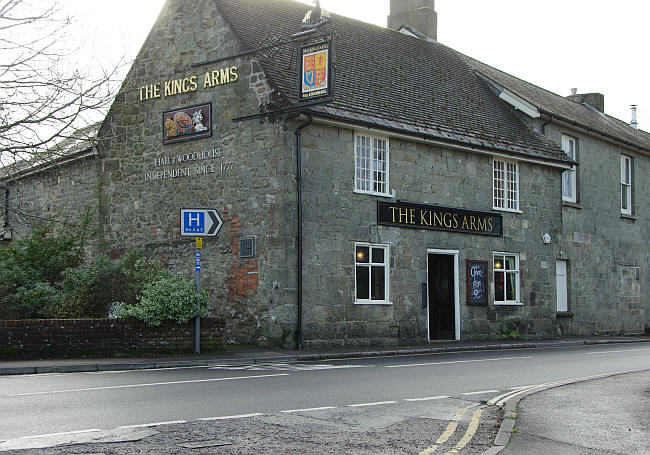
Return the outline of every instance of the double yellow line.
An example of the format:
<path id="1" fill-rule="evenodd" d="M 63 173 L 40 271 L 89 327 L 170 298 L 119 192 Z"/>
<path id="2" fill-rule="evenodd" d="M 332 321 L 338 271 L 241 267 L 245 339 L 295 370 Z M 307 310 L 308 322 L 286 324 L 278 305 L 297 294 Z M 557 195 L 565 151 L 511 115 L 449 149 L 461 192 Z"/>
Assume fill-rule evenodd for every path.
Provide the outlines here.
<path id="1" fill-rule="evenodd" d="M 446 443 L 455 432 L 458 426 L 458 423 L 467 411 L 478 406 L 478 402 L 458 410 L 452 418 L 444 432 L 437 440 L 435 445 L 420 452 L 419 455 L 429 455 L 435 452 L 442 444 Z M 472 418 L 464 435 L 456 445 L 443 455 L 455 455 L 468 444 L 477 432 L 483 410 L 478 410 L 474 411 Z"/>

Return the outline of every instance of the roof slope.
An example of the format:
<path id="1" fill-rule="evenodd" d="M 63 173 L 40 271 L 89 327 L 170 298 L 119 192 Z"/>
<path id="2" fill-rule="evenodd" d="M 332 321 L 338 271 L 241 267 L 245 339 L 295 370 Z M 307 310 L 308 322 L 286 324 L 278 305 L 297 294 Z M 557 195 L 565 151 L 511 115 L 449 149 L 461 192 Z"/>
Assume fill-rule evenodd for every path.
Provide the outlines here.
<path id="1" fill-rule="evenodd" d="M 71 159 L 74 159 L 86 154 L 95 144 L 101 122 L 97 122 L 86 126 L 74 131 L 45 151 L 34 155 L 7 165 L 0 168 L 0 177 L 4 180 L 10 180 L 18 177 L 30 171 L 40 169 L 44 166 L 65 162 Z"/>
<path id="2" fill-rule="evenodd" d="M 320 114 L 437 139 L 552 161 L 569 161 L 558 146 L 532 130 L 519 119 L 512 108 L 499 100 L 489 87 L 456 52 L 444 46 L 428 42 L 391 30 L 331 13 L 326 30 L 335 34 L 334 102 L 330 105 L 311 108 Z M 260 47 L 265 41 L 275 36 L 286 38 L 300 31 L 300 25 L 310 6 L 289 0 L 216 0 L 218 7 L 239 38 L 251 50 Z M 262 63 L 268 75 L 280 91 L 290 100 L 295 101 L 297 65 L 294 49 L 286 45 L 274 58 L 261 58 Z"/>
<path id="3" fill-rule="evenodd" d="M 459 54 L 468 64 L 487 77 L 531 103 L 544 113 L 552 115 L 557 118 L 574 123 L 585 128 L 612 138 L 619 141 L 645 150 L 650 152 L 650 134 L 646 132 L 632 128 L 625 122 L 605 114 L 596 111 L 578 102 L 570 100 L 525 81 L 464 55 Z"/>

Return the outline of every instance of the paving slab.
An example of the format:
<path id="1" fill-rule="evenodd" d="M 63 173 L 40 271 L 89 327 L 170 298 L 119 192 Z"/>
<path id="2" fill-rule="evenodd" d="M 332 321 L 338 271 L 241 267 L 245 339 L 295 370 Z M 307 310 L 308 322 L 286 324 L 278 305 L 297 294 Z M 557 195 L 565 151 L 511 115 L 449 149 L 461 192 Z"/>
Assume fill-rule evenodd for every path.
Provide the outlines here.
<path id="1" fill-rule="evenodd" d="M 566 455 L 600 455 L 625 454 L 650 455 L 650 370 L 577 383 L 547 390 L 528 396 L 518 403 L 519 414 L 508 446 L 500 454 L 505 455 L 544 455 L 556 453 Z"/>

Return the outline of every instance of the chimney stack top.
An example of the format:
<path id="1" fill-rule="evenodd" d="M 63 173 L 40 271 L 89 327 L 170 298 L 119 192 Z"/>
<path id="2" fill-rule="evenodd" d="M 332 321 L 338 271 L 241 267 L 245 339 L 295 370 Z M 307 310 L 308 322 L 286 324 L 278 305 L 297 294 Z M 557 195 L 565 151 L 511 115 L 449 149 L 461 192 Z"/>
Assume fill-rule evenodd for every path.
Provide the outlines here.
<path id="1" fill-rule="evenodd" d="M 572 94 L 567 97 L 567 99 L 580 103 L 589 105 L 598 111 L 604 114 L 604 95 L 600 93 L 594 93 L 578 94 L 576 89 L 572 89 Z"/>
<path id="2" fill-rule="evenodd" d="M 631 119 L 630 126 L 635 129 L 638 129 L 637 114 L 637 105 L 631 105 Z"/>
<path id="3" fill-rule="evenodd" d="M 435 0 L 390 0 L 390 14 L 388 17 L 388 28 L 395 30 L 399 30 L 404 26 L 409 26 L 437 42 L 437 14 L 435 11 Z"/>

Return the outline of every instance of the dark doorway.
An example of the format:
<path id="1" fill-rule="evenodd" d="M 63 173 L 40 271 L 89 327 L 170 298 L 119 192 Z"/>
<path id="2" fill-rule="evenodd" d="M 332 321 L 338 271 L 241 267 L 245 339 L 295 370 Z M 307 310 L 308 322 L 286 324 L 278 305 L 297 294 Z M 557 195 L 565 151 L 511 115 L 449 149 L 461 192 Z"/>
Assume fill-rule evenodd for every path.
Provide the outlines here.
<path id="1" fill-rule="evenodd" d="M 440 340 L 455 339 L 455 330 L 454 259 L 454 255 L 428 254 L 429 312 L 429 335 L 431 340 Z"/>

